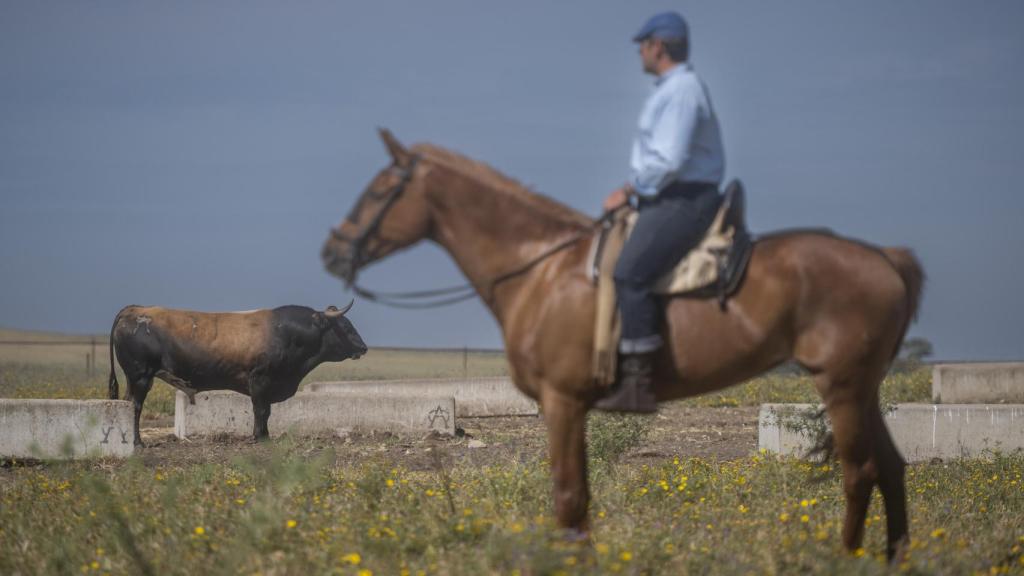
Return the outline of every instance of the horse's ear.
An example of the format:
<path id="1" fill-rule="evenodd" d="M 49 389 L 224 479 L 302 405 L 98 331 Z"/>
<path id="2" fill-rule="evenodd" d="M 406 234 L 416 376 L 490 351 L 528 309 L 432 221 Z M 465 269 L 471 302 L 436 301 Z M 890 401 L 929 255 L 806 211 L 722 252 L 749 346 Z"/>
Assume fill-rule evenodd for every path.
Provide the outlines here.
<path id="1" fill-rule="evenodd" d="M 378 128 L 379 134 L 389 153 L 397 165 L 404 166 L 408 164 L 411 156 L 410 154 L 391 132 L 385 128 Z"/>

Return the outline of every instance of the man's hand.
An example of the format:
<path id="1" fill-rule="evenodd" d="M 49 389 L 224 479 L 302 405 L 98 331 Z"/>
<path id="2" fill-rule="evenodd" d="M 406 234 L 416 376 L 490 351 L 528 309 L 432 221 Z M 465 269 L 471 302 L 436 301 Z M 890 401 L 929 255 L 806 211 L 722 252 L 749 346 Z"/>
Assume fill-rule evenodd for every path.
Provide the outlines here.
<path id="1" fill-rule="evenodd" d="M 605 212 L 611 212 L 628 203 L 629 197 L 633 194 L 633 190 L 631 186 L 627 184 L 613 191 L 604 201 L 603 206 Z"/>

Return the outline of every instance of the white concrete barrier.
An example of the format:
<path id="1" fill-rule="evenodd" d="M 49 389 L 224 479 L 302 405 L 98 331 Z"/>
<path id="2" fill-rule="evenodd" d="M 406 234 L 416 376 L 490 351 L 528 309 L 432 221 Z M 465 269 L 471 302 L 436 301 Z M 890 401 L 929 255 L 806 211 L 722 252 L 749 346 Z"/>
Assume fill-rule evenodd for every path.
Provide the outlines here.
<path id="1" fill-rule="evenodd" d="M 133 433 L 133 408 L 131 402 L 110 400 L 30 399 L 0 399 L 0 457 L 13 458 L 56 459 L 103 457 L 128 457 L 134 452 Z"/>
<path id="2" fill-rule="evenodd" d="M 517 389 L 508 377 L 489 377 L 468 379 L 419 379 L 397 380 L 312 382 L 306 385 L 305 390 L 309 392 L 337 394 L 351 394 L 363 396 L 380 395 L 427 395 L 452 396 L 455 400 L 457 417 L 525 415 L 538 415 L 538 408 L 536 403 Z"/>
<path id="3" fill-rule="evenodd" d="M 885 422 L 900 452 L 908 462 L 925 461 L 935 458 L 947 459 L 977 457 L 988 451 L 1010 452 L 1024 449 L 1024 405 L 964 405 L 900 404 L 885 417 Z M 766 404 L 761 407 L 759 418 L 759 447 L 780 454 L 803 456 L 812 445 L 812 439 L 807 429 L 807 415 L 817 411 L 818 407 L 810 404 Z"/>
<path id="4" fill-rule="evenodd" d="M 332 434 L 344 430 L 355 430 L 423 433 L 433 431 L 449 434 L 455 434 L 455 411 L 453 398 L 438 396 L 377 396 L 328 395 L 300 392 L 288 400 L 271 405 L 271 414 L 268 425 L 271 436 L 277 436 L 287 432 L 298 434 Z M 174 435 L 181 438 L 197 435 L 225 434 L 239 436 L 251 436 L 254 422 L 251 398 L 234 392 L 207 392 L 196 394 L 194 405 L 190 404 L 186 395 L 178 391 L 176 398 Z"/>
<path id="5" fill-rule="evenodd" d="M 932 384 L 932 398 L 935 403 L 956 404 L 1024 404 L 1024 363 L 962 363 L 960 364 L 938 364 L 933 367 Z"/>

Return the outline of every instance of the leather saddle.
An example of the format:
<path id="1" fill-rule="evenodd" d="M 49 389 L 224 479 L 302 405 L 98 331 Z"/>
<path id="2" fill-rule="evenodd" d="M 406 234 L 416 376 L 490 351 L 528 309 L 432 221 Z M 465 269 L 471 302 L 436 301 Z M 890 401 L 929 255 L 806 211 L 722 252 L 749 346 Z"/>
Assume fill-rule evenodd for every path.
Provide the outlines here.
<path id="1" fill-rule="evenodd" d="M 685 295 L 704 298 L 716 297 L 724 310 L 726 299 L 738 289 L 750 257 L 753 245 L 745 220 L 745 194 L 742 184 L 734 179 L 727 186 L 714 219 L 698 245 L 680 260 L 678 264 L 655 283 L 654 292 L 665 295 Z M 637 216 L 636 210 L 630 207 L 617 211 L 601 230 L 597 239 L 592 245 L 589 270 L 592 280 L 596 282 L 604 275 L 610 276 L 622 247 L 631 232 Z"/>

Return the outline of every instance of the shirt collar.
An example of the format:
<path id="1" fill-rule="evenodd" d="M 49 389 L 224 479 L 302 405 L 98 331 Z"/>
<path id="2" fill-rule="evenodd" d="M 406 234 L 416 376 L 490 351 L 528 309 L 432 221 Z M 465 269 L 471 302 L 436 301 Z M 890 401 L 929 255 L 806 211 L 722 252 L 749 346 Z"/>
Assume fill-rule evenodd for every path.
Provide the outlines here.
<path id="1" fill-rule="evenodd" d="M 655 80 L 655 86 L 659 86 L 671 77 L 692 71 L 692 65 L 688 62 L 682 62 L 675 65 Z"/>

